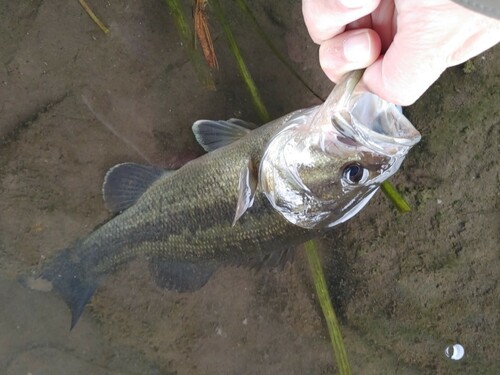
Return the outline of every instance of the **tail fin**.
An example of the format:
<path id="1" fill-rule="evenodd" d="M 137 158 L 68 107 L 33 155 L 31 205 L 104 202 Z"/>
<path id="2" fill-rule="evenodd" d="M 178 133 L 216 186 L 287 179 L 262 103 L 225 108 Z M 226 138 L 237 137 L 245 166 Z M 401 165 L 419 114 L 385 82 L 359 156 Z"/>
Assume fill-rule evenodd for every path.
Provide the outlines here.
<path id="1" fill-rule="evenodd" d="M 92 296 L 99 285 L 99 280 L 90 275 L 84 264 L 78 258 L 78 252 L 76 247 L 66 249 L 60 253 L 45 266 L 40 275 L 41 278 L 51 282 L 53 287 L 62 297 L 71 310 L 72 316 L 70 330 L 74 327 L 78 321 L 83 311 L 85 306 Z"/>

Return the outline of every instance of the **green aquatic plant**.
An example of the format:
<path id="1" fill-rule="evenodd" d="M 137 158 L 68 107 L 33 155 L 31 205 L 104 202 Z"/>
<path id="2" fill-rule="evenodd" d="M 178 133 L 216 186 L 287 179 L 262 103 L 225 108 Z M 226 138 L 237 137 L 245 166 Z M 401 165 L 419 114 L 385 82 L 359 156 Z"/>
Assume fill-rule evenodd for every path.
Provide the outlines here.
<path id="1" fill-rule="evenodd" d="M 256 110 L 260 118 L 263 123 L 268 122 L 270 118 L 269 114 L 263 102 L 253 79 L 242 56 L 233 34 L 226 19 L 224 12 L 218 0 L 211 0 L 212 5 L 221 25 L 231 51 L 235 58 L 241 75 L 250 94 Z"/>
<path id="2" fill-rule="evenodd" d="M 305 88 L 311 92 L 311 94 L 322 101 L 325 99 L 318 94 L 313 89 L 303 78 L 296 70 L 293 66 L 279 51 L 272 42 L 271 40 L 260 25 L 257 19 L 246 2 L 243 0 L 236 0 L 236 2 L 242 10 L 252 23 L 256 32 L 263 40 L 268 47 L 273 53 L 285 66 L 290 72 L 293 76 L 303 84 Z"/>
<path id="3" fill-rule="evenodd" d="M 396 207 L 399 212 L 403 213 L 411 211 L 411 207 L 403 197 L 399 193 L 394 187 L 391 183 L 386 180 L 381 185 L 381 189 L 384 193 Z"/>
<path id="4" fill-rule="evenodd" d="M 317 244 L 313 241 L 309 241 L 304 244 L 314 283 L 316 293 L 326 322 L 333 350 L 339 371 L 340 375 L 351 375 L 351 370 L 344 344 L 339 324 L 332 304 L 320 259 L 318 255 Z"/>

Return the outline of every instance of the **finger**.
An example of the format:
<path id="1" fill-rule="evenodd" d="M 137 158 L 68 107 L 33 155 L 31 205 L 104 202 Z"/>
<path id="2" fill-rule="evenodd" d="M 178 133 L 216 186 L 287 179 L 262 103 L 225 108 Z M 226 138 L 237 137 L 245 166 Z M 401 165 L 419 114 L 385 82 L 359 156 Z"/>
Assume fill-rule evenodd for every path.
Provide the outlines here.
<path id="1" fill-rule="evenodd" d="M 402 105 L 409 105 L 414 103 L 439 77 L 447 67 L 458 64 L 490 47 L 500 40 L 500 32 L 499 22 L 474 13 L 454 3 L 443 2 L 439 8 L 433 4 L 431 9 L 424 8 L 416 13 L 414 2 L 404 3 L 398 10 L 398 27 L 397 32 L 385 55 L 379 58 L 374 64 L 367 68 L 363 76 L 363 81 L 368 89 L 389 102 Z M 403 5 L 414 6 L 410 9 L 404 8 Z M 415 13 L 420 15 L 415 18 Z M 375 28 L 376 20 L 373 20 Z"/>
<path id="2" fill-rule="evenodd" d="M 337 82 L 343 74 L 353 70 L 365 68 L 372 64 L 377 59 L 380 54 L 381 48 L 380 38 L 376 32 L 370 29 L 355 30 L 347 31 L 329 40 L 322 43 L 320 47 L 319 56 L 321 67 L 332 81 Z"/>
<path id="3" fill-rule="evenodd" d="M 311 37 L 315 43 L 320 44 L 322 41 L 330 39 L 334 36 L 344 31 L 346 25 L 372 12 L 378 5 L 381 0 L 303 0 L 302 5 L 302 9 L 305 23 Z"/>
<path id="4" fill-rule="evenodd" d="M 368 89 L 382 98 L 392 103 L 405 106 L 413 104 L 441 74 L 446 68 L 446 61 L 433 52 L 419 51 L 413 51 L 409 48 L 402 49 L 396 47 L 394 42 L 389 48 L 385 55 L 381 57 L 366 70 L 363 76 L 363 80 Z"/>
<path id="5" fill-rule="evenodd" d="M 382 51 L 386 51 L 389 47 L 392 41 L 397 29 L 396 21 L 397 13 L 395 10 L 395 5 L 393 0 L 382 0 L 377 8 L 371 15 L 372 28 L 377 32 L 381 39 L 382 45 Z"/>

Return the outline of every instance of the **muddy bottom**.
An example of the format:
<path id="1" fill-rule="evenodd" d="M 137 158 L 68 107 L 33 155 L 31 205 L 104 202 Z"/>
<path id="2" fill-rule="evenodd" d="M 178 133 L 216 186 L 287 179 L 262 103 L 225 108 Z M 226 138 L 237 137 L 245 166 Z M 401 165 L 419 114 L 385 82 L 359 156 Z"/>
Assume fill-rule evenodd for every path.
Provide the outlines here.
<path id="1" fill-rule="evenodd" d="M 164 1 L 93 2 L 89 3 L 111 31 L 104 35 L 76 1 L 58 2 L 32 1 L 0 3 L 0 332 L 0 373 L 7 374 L 329 374 L 337 372 L 325 324 L 312 287 L 307 262 L 302 251 L 282 272 L 221 268 L 203 289 L 186 295 L 159 289 L 151 279 L 146 261 L 140 259 L 118 269 L 97 292 L 76 327 L 69 332 L 70 312 L 58 295 L 30 290 L 18 281 L 70 243 L 110 217 L 101 198 L 101 184 L 107 169 L 120 162 L 132 161 L 174 168 L 204 153 L 192 137 L 191 124 L 199 118 L 223 119 L 237 117 L 259 123 L 258 118 L 214 15 L 210 18 L 220 69 L 214 75 L 217 91 L 209 91 L 199 83 Z M 381 193 L 355 218 L 336 228 L 320 242 L 330 290 L 340 321 L 354 374 L 495 374 L 499 367 L 498 291 L 498 144 L 500 89 L 499 67 L 500 51 L 497 47 L 465 64 L 448 70 L 428 92 L 405 112 L 423 136 L 392 181 L 414 207 L 411 213 L 400 215 Z M 319 102 L 272 54 L 243 13 L 231 2 L 223 1 L 231 26 L 272 118 Z M 251 3 L 257 19 L 282 53 L 319 94 L 326 97 L 332 86 L 318 66 L 317 48 L 309 39 L 302 20 L 299 1 L 270 4 L 262 1 Z M 445 357 L 447 345 L 461 343 L 466 355 L 457 362 Z"/>

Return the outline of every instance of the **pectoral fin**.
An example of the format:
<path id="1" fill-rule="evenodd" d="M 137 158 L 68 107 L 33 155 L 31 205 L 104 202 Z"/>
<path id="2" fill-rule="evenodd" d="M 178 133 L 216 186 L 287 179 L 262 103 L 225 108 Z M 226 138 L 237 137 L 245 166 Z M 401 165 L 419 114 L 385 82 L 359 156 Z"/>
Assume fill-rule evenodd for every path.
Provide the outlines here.
<path id="1" fill-rule="evenodd" d="M 156 283 L 159 287 L 180 292 L 191 292 L 199 289 L 205 285 L 213 273 L 218 268 L 218 264 L 209 263 L 197 264 L 180 261 L 165 260 L 159 257 L 156 257 L 151 260 L 151 271 Z"/>
<path id="2" fill-rule="evenodd" d="M 251 254 L 248 258 L 244 257 L 236 262 L 235 261 L 234 265 L 247 268 L 254 269 L 258 271 L 263 270 L 275 270 L 282 271 L 287 265 L 292 263 L 294 259 L 295 255 L 297 251 L 297 247 L 293 247 L 289 248 L 278 248 L 268 253 L 255 253 Z"/>
<path id="3" fill-rule="evenodd" d="M 119 213 L 125 210 L 134 204 L 145 191 L 159 178 L 170 172 L 157 167 L 144 165 L 133 163 L 122 163 L 111 168 L 106 174 L 102 188 L 104 200 L 108 209 L 114 213 Z"/>
<path id="4" fill-rule="evenodd" d="M 253 124 L 237 119 L 231 119 L 226 121 L 222 120 L 218 121 L 210 120 L 199 120 L 194 123 L 192 127 L 192 130 L 199 144 L 208 152 L 212 151 L 230 144 L 244 137 L 252 130 L 257 127 Z"/>
<path id="5" fill-rule="evenodd" d="M 274 251 L 259 259 L 254 259 L 254 261 L 249 264 L 250 268 L 261 269 L 276 269 L 281 271 L 285 268 L 287 264 L 292 263 L 297 249 L 294 247 Z"/>
<path id="6" fill-rule="evenodd" d="M 255 166 L 252 160 L 249 160 L 245 166 L 242 169 L 240 173 L 238 189 L 238 198 L 236 210 L 234 219 L 232 225 L 234 226 L 240 217 L 245 213 L 247 209 L 251 207 L 254 201 L 254 198 L 258 182 L 258 170 Z"/>

